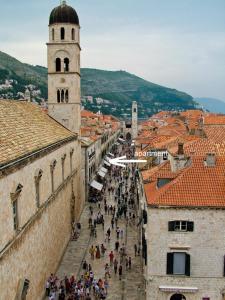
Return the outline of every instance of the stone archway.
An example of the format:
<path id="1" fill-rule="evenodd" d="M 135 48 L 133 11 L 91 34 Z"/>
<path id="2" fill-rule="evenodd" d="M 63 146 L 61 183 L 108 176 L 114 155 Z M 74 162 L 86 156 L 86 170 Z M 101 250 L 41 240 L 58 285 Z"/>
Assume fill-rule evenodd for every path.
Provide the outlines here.
<path id="1" fill-rule="evenodd" d="M 131 133 L 129 131 L 126 135 L 126 140 L 130 141 L 132 138 Z"/>
<path id="2" fill-rule="evenodd" d="M 181 294 L 175 294 L 171 296 L 170 300 L 186 300 L 186 297 Z"/>

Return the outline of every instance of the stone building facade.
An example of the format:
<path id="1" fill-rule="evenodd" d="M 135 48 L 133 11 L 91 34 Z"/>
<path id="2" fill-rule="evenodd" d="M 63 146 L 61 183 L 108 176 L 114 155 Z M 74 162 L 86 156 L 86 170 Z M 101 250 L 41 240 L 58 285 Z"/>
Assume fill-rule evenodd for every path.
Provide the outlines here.
<path id="1" fill-rule="evenodd" d="M 61 5 L 53 9 L 50 18 L 50 41 L 48 45 L 49 89 L 49 116 L 37 106 L 31 103 L 20 101 L 0 100 L 0 138 L 1 142 L 0 153 L 0 234 L 0 300 L 8 300 L 43 299 L 45 283 L 48 276 L 56 271 L 71 236 L 72 224 L 78 221 L 84 205 L 84 194 L 80 188 L 85 185 L 81 170 L 80 114 L 80 76 L 79 19 L 74 9 L 62 1 Z"/>
<path id="2" fill-rule="evenodd" d="M 141 200 L 141 208 L 143 217 L 141 238 L 144 270 L 146 282 L 146 299 L 151 300 L 223 300 L 225 293 L 225 245 L 223 229 L 225 223 L 224 212 L 225 204 L 223 199 L 225 194 L 224 177 L 224 168 L 225 162 L 224 158 L 210 154 L 204 156 L 188 157 L 183 151 L 183 155 L 169 156 L 170 160 L 143 172 L 139 188 L 139 196 Z"/>

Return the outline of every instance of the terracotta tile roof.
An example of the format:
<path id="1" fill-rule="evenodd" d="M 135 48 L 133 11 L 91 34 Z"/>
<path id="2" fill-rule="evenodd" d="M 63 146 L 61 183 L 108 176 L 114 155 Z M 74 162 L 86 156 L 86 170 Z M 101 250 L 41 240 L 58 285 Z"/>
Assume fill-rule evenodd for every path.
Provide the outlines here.
<path id="1" fill-rule="evenodd" d="M 93 117 L 97 117 L 97 115 L 90 111 L 86 110 L 82 110 L 81 112 L 81 116 L 82 118 L 85 117 L 83 118 L 90 117 L 88 118 Z"/>
<path id="2" fill-rule="evenodd" d="M 157 188 L 157 181 L 153 178 L 152 182 L 144 185 L 145 192 L 148 204 L 152 206 L 167 206 L 190 207 L 225 207 L 225 157 L 216 157 L 216 166 L 212 167 L 205 167 L 203 161 L 203 157 L 198 157 L 192 158 L 192 164 L 188 167 L 185 168 L 174 175 L 174 179 L 170 182 L 160 188 Z M 161 170 L 156 171 L 153 175 L 159 179 Z"/>
<path id="3" fill-rule="evenodd" d="M 72 137 L 77 136 L 71 132 L 46 114 L 40 107 L 34 104 L 26 102 L 11 100 L 0 100 L 0 164 L 4 164 L 11 161 L 40 149 L 57 142 Z"/>
<path id="4" fill-rule="evenodd" d="M 221 115 L 212 114 L 204 116 L 204 125 L 225 125 L 225 115 Z"/>

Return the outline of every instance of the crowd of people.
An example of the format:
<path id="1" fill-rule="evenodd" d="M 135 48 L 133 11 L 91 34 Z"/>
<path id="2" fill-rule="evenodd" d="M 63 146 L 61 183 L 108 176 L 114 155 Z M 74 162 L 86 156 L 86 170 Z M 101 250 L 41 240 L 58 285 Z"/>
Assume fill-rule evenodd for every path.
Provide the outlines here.
<path id="1" fill-rule="evenodd" d="M 46 296 L 50 300 L 89 300 L 106 299 L 112 276 L 118 280 L 122 280 L 124 273 L 129 272 L 132 268 L 132 258 L 131 254 L 128 255 L 126 247 L 126 229 L 129 224 L 136 225 L 138 222 L 136 214 L 137 209 L 136 202 L 135 165 L 124 168 L 112 166 L 109 170 L 108 175 L 104 183 L 104 188 L 102 192 L 94 195 L 92 191 L 91 197 L 95 199 L 94 204 L 89 205 L 89 210 L 88 227 L 90 231 L 90 237 L 91 244 L 88 252 L 82 264 L 82 270 L 78 276 L 72 275 L 70 278 L 66 276 L 62 279 L 57 278 L 55 275 L 51 274 L 46 283 Z M 121 145 L 122 155 L 127 155 L 127 157 L 132 157 L 132 151 L 129 145 Z M 102 272 L 101 276 L 97 275 L 93 269 L 96 260 L 102 263 Z M 140 255 L 140 244 L 134 244 L 134 256 Z M 116 150 L 113 154 L 117 155 Z M 80 223 L 79 229 L 82 228 Z"/>

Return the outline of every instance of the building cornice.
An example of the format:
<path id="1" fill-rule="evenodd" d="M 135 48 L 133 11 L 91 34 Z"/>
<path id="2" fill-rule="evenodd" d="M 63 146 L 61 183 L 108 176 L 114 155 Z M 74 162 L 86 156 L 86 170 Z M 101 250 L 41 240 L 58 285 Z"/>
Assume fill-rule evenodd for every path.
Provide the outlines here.
<path id="1" fill-rule="evenodd" d="M 68 75 L 79 75 L 77 76 L 81 77 L 81 74 L 78 72 L 48 72 L 48 75 L 59 75 L 63 76 Z"/>
<path id="2" fill-rule="evenodd" d="M 49 145 L 41 149 L 37 150 L 35 150 L 23 156 L 16 158 L 16 159 L 3 164 L 0 164 L 0 178 L 1 178 L 22 168 L 36 160 L 54 151 L 59 148 L 63 145 L 71 142 L 77 140 L 78 137 L 79 136 L 75 135 L 59 141 L 55 143 Z"/>
<path id="3" fill-rule="evenodd" d="M 80 51 L 82 51 L 82 48 L 81 48 L 79 43 L 73 42 L 67 42 L 59 41 L 61 42 L 57 42 L 51 43 L 53 42 L 49 43 L 50 42 L 46 43 L 47 46 L 52 45 L 58 45 L 56 46 L 61 45 L 77 45 Z"/>

